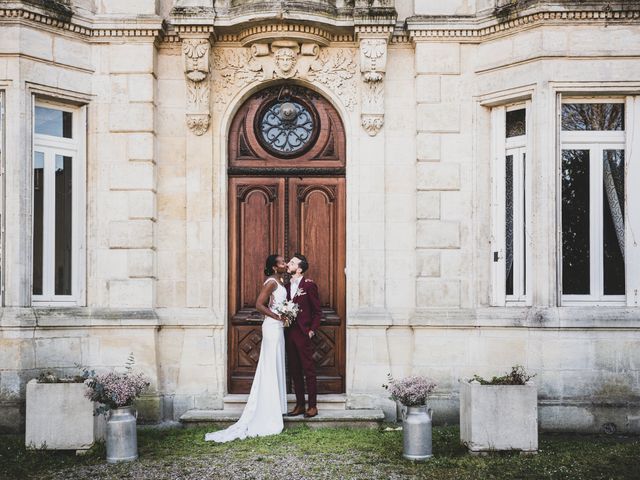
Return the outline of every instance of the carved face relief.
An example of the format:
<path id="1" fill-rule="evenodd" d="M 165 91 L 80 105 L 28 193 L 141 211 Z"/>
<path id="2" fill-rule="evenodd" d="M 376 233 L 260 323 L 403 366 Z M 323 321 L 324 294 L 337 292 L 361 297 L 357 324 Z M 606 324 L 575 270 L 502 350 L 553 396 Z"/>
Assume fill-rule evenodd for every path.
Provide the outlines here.
<path id="1" fill-rule="evenodd" d="M 276 71 L 279 77 L 286 78 L 290 78 L 296 73 L 294 68 L 297 58 L 297 54 L 293 49 L 285 47 L 277 50 L 274 55 Z"/>
<path id="2" fill-rule="evenodd" d="M 346 109 L 352 112 L 357 104 L 357 65 L 356 52 L 350 48 L 319 48 L 315 45 L 303 45 L 300 56 L 290 46 L 281 46 L 270 53 L 270 48 L 261 48 L 254 45 L 251 49 L 243 48 L 214 48 L 212 59 L 213 66 L 212 73 L 214 81 L 210 83 L 214 90 L 215 106 L 218 111 L 222 110 L 235 93 L 245 86 L 273 78 L 290 78 L 297 76 L 310 82 L 320 84 L 340 97 Z M 285 67 L 289 69 L 285 77 L 279 63 L 284 61 L 285 54 L 288 58 Z M 278 63 L 275 54 L 283 54 Z"/>

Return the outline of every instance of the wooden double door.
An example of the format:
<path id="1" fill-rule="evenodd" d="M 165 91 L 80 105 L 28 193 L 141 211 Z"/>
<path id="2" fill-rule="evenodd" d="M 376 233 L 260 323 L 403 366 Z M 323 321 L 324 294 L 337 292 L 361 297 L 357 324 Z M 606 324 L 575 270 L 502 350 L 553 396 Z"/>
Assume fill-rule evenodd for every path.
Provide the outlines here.
<path id="1" fill-rule="evenodd" d="M 266 257 L 272 253 L 279 253 L 288 260 L 294 253 L 299 252 L 306 256 L 310 266 L 305 276 L 314 280 L 318 286 L 323 315 L 319 331 L 314 338 L 319 393 L 343 393 L 345 389 L 345 179 L 341 176 L 233 176 L 229 175 L 229 260 L 228 389 L 230 393 L 249 393 L 259 356 L 261 340 L 261 317 L 255 309 L 256 300 L 265 278 L 263 271 Z"/>

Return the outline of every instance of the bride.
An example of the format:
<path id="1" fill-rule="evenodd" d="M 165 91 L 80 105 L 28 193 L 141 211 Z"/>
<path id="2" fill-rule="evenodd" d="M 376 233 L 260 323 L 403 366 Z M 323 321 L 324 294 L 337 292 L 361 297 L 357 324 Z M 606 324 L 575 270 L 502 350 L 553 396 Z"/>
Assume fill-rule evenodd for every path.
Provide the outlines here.
<path id="1" fill-rule="evenodd" d="M 281 276 L 288 270 L 284 259 L 281 255 L 272 254 L 267 258 L 264 273 L 268 278 L 264 283 L 256 303 L 256 309 L 264 315 L 261 349 L 257 367 L 247 403 L 239 421 L 224 430 L 205 434 L 205 441 L 225 442 L 248 437 L 278 434 L 283 430 L 283 414 L 287 412 L 285 365 L 285 345 L 282 319 L 275 311 L 276 307 L 285 302 L 287 297 L 286 290 L 281 281 Z"/>

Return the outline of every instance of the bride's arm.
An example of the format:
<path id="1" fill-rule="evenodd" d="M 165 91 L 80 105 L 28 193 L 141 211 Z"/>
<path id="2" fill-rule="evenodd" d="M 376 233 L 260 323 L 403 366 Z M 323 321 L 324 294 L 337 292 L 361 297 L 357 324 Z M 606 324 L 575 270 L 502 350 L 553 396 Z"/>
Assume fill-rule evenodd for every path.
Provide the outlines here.
<path id="1" fill-rule="evenodd" d="M 258 312 L 264 315 L 275 319 L 281 322 L 281 318 L 270 310 L 267 305 L 271 295 L 277 287 L 277 283 L 274 281 L 267 281 L 263 286 L 258 296 L 255 307 Z"/>

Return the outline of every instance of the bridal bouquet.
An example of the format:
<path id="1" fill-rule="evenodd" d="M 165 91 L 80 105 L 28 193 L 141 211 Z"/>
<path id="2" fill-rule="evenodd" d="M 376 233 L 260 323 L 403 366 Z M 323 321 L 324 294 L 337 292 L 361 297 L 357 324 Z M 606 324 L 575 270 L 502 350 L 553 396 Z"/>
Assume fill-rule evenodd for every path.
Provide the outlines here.
<path id="1" fill-rule="evenodd" d="M 287 327 L 291 326 L 294 322 L 300 310 L 298 304 L 288 299 L 275 309 L 276 313 L 282 317 L 284 321 L 284 326 Z"/>

